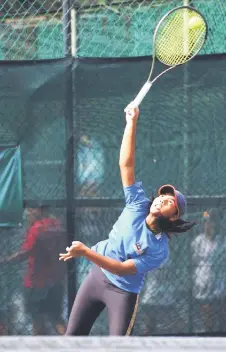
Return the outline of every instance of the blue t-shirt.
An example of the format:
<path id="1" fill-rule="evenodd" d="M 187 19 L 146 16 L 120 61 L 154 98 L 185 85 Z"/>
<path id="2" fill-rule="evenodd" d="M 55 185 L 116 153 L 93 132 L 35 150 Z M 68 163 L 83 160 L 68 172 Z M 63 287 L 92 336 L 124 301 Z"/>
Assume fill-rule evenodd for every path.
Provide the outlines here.
<path id="1" fill-rule="evenodd" d="M 154 235 L 148 228 L 145 220 L 150 210 L 150 200 L 145 195 L 141 182 L 137 182 L 130 186 L 124 187 L 126 205 L 122 213 L 114 225 L 107 240 L 99 242 L 92 249 L 103 255 L 122 262 L 127 260 L 132 259 L 136 267 L 136 274 L 119 276 L 102 269 L 109 280 L 115 285 L 123 290 L 136 293 L 140 292 L 144 284 L 145 274 L 157 268 L 167 260 L 169 252 L 168 243 L 168 238 L 166 234 L 162 233 L 158 235 Z"/>

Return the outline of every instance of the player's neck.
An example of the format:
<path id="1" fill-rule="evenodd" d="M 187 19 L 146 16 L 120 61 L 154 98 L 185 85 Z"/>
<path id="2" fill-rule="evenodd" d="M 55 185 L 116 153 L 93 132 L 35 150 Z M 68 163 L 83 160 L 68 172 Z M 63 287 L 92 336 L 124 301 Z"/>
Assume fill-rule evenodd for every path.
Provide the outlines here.
<path id="1" fill-rule="evenodd" d="M 155 216 L 150 213 L 149 214 L 146 218 L 146 224 L 151 231 L 155 234 L 157 234 L 161 231 L 157 225 L 157 220 L 156 222 L 157 218 Z"/>

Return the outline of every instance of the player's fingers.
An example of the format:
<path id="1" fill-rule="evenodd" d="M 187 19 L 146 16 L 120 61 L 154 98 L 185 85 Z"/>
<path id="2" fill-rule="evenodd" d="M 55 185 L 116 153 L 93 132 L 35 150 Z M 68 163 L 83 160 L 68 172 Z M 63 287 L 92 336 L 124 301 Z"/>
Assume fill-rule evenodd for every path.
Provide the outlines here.
<path id="1" fill-rule="evenodd" d="M 136 109 L 136 110 L 140 108 L 134 103 L 136 102 L 132 101 L 127 105 L 128 106 L 124 109 L 127 110 Z"/>
<path id="2" fill-rule="evenodd" d="M 68 253 L 60 253 L 59 256 L 61 257 L 65 257 L 69 255 Z"/>
<path id="3" fill-rule="evenodd" d="M 126 116 L 133 118 L 136 118 L 137 117 L 139 113 L 139 109 L 134 106 L 131 106 L 127 108 L 125 112 L 126 112 Z"/>
<path id="4" fill-rule="evenodd" d="M 128 105 L 124 110 L 125 114 L 126 113 L 132 112 L 130 111 L 134 108 L 132 106 Z"/>
<path id="5" fill-rule="evenodd" d="M 65 258 L 64 261 L 67 261 L 73 258 L 72 256 L 69 256 Z"/>
<path id="6" fill-rule="evenodd" d="M 60 254 L 59 256 L 59 260 L 64 260 L 68 257 L 72 257 L 70 255 L 66 254 Z"/>

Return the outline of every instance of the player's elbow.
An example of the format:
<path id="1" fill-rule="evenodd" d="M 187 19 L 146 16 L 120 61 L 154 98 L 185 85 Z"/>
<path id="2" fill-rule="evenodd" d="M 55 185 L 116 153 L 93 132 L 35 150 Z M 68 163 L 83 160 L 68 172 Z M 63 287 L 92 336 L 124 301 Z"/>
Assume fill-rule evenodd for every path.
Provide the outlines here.
<path id="1" fill-rule="evenodd" d="M 109 269 L 110 272 L 115 275 L 119 276 L 123 276 L 123 272 L 121 262 L 118 262 L 117 265 L 115 265 Z"/>
<path id="2" fill-rule="evenodd" d="M 117 270 L 113 272 L 113 274 L 119 276 L 123 276 L 123 273 L 121 271 Z"/>
<path id="3" fill-rule="evenodd" d="M 130 260 L 122 263 L 120 263 L 120 264 L 117 275 L 119 276 L 130 275 L 136 274 L 136 268 L 132 261 Z"/>
<path id="4" fill-rule="evenodd" d="M 118 266 L 107 270 L 110 272 L 115 275 L 120 276 L 121 276 L 125 275 L 123 270 L 121 266 L 122 265 L 116 265 Z"/>
<path id="5" fill-rule="evenodd" d="M 127 171 L 134 167 L 134 159 L 132 158 L 128 158 L 130 159 L 123 160 L 119 160 L 119 166 L 120 170 L 125 170 Z"/>
<path id="6" fill-rule="evenodd" d="M 129 274 L 125 271 L 123 270 L 118 270 L 114 272 L 114 274 L 121 277 Z"/>

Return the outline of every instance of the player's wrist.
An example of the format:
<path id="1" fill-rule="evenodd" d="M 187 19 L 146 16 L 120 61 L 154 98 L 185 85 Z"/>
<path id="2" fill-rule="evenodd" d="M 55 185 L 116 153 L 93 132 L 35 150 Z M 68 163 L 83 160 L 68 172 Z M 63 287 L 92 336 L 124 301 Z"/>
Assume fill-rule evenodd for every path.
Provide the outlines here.
<path id="1" fill-rule="evenodd" d="M 92 252 L 93 252 L 90 248 L 84 245 L 83 252 L 83 254 L 81 254 L 85 257 L 88 257 L 91 251 Z"/>
<path id="2" fill-rule="evenodd" d="M 128 120 L 126 123 L 126 128 L 128 129 L 132 129 L 136 128 L 137 122 L 137 120 Z"/>

